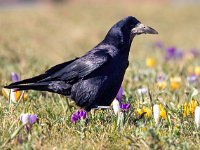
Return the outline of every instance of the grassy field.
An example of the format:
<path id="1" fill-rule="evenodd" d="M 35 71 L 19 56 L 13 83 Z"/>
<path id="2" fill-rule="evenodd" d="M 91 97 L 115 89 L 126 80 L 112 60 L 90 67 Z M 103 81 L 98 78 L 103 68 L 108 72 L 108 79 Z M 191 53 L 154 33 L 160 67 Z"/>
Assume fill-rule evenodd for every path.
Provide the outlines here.
<path id="1" fill-rule="evenodd" d="M 197 49 L 196 51 L 200 52 L 200 21 L 199 16 L 200 12 L 199 5 L 187 5 L 164 3 L 135 3 L 128 1 L 126 2 L 106 2 L 96 3 L 70 2 L 64 5 L 29 7 L 0 9 L 0 81 L 1 87 L 6 84 L 11 82 L 10 75 L 11 72 L 17 72 L 22 79 L 36 75 L 53 65 L 82 55 L 101 41 L 111 26 L 123 17 L 130 15 L 137 17 L 140 21 L 156 29 L 160 34 L 156 36 L 144 35 L 135 38 L 131 48 L 130 61 L 130 65 L 127 71 L 123 84 L 124 91 L 123 102 L 131 104 L 131 108 L 125 114 L 125 119 L 120 127 L 117 124 L 117 119 L 112 109 L 103 111 L 99 110 L 89 114 L 90 122 L 86 127 L 82 121 L 75 124 L 71 123 L 71 115 L 78 109 L 75 107 L 68 107 L 66 98 L 55 94 L 31 91 L 28 92 L 28 99 L 15 104 L 11 103 L 0 93 L 0 149 L 104 149 L 199 149 L 200 133 L 194 122 L 194 105 L 199 105 L 200 99 L 200 95 L 194 91 L 200 91 L 200 61 L 199 57 L 190 53 L 190 49 Z M 33 125 L 31 133 L 27 133 L 18 118 L 22 112 L 37 114 L 39 121 Z M 161 104 L 163 110 L 166 114 L 156 126 L 151 110 L 153 104 Z M 185 53 L 182 58 L 171 59 L 166 61 L 165 57 L 166 53 L 166 47 L 175 46 L 179 51 Z M 140 116 L 139 110 L 148 113 L 135 124 L 133 120 Z M 156 79 L 160 74 L 166 78 L 161 82 L 167 84 L 160 86 Z M 138 88 L 147 88 L 151 93 L 138 94 Z M 194 83 L 188 83 L 188 77 L 195 74 L 197 78 Z M 158 41 L 163 43 L 163 47 L 159 48 L 154 45 Z M 195 100 L 198 104 L 192 104 Z"/>

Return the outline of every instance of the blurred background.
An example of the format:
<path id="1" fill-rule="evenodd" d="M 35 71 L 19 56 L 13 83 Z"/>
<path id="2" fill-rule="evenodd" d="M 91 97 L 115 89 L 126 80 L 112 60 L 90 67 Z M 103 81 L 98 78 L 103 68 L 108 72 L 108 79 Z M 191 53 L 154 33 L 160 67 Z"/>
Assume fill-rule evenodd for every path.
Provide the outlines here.
<path id="1" fill-rule="evenodd" d="M 149 50 L 149 45 L 156 42 L 160 41 L 168 46 L 178 46 L 182 51 L 194 48 L 200 49 L 200 21 L 199 17 L 200 11 L 200 0 L 120 0 L 37 0 L 0 0 L 0 71 L 3 76 L 8 75 L 12 70 L 22 74 L 22 78 L 29 77 L 36 74 L 35 72 L 40 72 L 49 67 L 56 64 L 73 58 L 81 55 L 92 48 L 100 42 L 113 24 L 126 16 L 134 16 L 144 23 L 154 28 L 159 32 L 159 36 L 145 35 L 139 36 L 134 40 L 130 56 L 130 62 L 134 62 L 134 60 L 142 60 L 143 56 L 150 55 Z"/>

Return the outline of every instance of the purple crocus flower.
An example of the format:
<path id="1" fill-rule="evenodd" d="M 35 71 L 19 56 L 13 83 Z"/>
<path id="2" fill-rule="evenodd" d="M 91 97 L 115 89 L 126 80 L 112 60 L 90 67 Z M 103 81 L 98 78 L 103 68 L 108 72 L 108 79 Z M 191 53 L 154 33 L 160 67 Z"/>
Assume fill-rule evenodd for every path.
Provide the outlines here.
<path id="1" fill-rule="evenodd" d="M 156 79 L 158 81 L 156 82 L 161 82 L 166 80 L 166 76 L 164 75 L 158 75 Z"/>
<path id="2" fill-rule="evenodd" d="M 196 57 L 200 56 L 200 51 L 194 48 L 189 51 L 194 57 Z"/>
<path id="3" fill-rule="evenodd" d="M 37 119 L 37 115 L 33 114 L 26 114 L 22 113 L 20 116 L 20 120 L 24 125 L 24 129 L 28 132 L 30 132 L 33 124 L 37 121 L 38 117 Z"/>
<path id="4" fill-rule="evenodd" d="M 187 77 L 187 81 L 191 84 L 196 82 L 198 78 L 196 75 L 192 75 Z"/>
<path id="5" fill-rule="evenodd" d="M 26 114 L 22 113 L 20 116 L 20 121 L 24 124 L 31 124 L 31 125 L 35 123 L 36 122 L 38 118 L 37 119 L 37 115 L 33 114 Z"/>
<path id="6" fill-rule="evenodd" d="M 176 47 L 173 46 L 166 49 L 166 57 L 165 55 L 166 60 L 173 59 L 182 58 L 183 56 L 183 52 L 179 51 L 178 50 Z"/>
<path id="7" fill-rule="evenodd" d="M 179 51 L 176 52 L 176 54 L 175 58 L 181 58 L 179 59 L 183 58 L 184 54 L 183 52 L 179 50 Z"/>
<path id="8" fill-rule="evenodd" d="M 87 113 L 86 111 L 82 110 L 81 112 L 80 110 L 79 117 L 82 119 L 86 119 Z"/>
<path id="9" fill-rule="evenodd" d="M 163 46 L 163 42 L 159 41 L 158 41 L 154 43 L 154 46 L 157 48 L 161 49 L 165 46 Z"/>
<path id="10" fill-rule="evenodd" d="M 78 117 L 77 111 L 76 113 L 72 114 L 71 119 L 72 123 L 76 123 L 79 119 L 79 115 Z"/>
<path id="11" fill-rule="evenodd" d="M 87 118 L 87 112 L 84 110 L 80 110 L 72 114 L 71 119 L 72 123 L 75 123 L 79 120 L 83 119 L 83 120 Z"/>
<path id="12" fill-rule="evenodd" d="M 166 49 L 166 58 L 167 60 L 173 58 L 174 58 L 176 51 L 176 47 L 173 46 Z"/>
<path id="13" fill-rule="evenodd" d="M 11 74 L 11 78 L 12 82 L 16 82 L 19 81 L 19 75 L 17 73 L 13 72 Z"/>
<path id="14" fill-rule="evenodd" d="M 37 119 L 37 115 L 33 114 L 30 114 L 29 118 L 29 122 L 30 124 L 34 124 L 36 122 L 38 118 Z"/>
<path id="15" fill-rule="evenodd" d="M 126 111 L 130 109 L 130 104 L 128 103 L 124 103 L 126 104 L 121 104 L 120 107 L 122 111 Z"/>
<path id="16" fill-rule="evenodd" d="M 122 99 L 123 94 L 123 90 L 122 86 L 121 86 L 117 94 L 116 99 L 119 101 L 123 100 Z"/>

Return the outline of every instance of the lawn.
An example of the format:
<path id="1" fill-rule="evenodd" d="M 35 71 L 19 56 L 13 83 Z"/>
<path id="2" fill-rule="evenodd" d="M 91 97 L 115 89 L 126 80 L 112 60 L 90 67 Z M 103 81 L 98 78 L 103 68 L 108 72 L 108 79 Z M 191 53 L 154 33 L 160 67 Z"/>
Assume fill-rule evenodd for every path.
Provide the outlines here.
<path id="1" fill-rule="evenodd" d="M 56 5 L 46 5 L 15 8 L 16 7 L 0 8 L 0 88 L 11 82 L 10 73 L 15 72 L 19 74 L 21 79 L 27 78 L 43 72 L 48 68 L 54 65 L 71 59 L 80 56 L 98 44 L 104 37 L 111 26 L 123 17 L 131 15 L 136 17 L 143 23 L 155 28 L 159 33 L 159 35 L 142 35 L 135 38 L 132 44 L 129 60 L 130 64 L 125 76 L 122 86 L 124 90 L 123 94 L 122 103 L 130 103 L 131 108 L 122 113 L 123 117 L 117 117 L 114 113 L 112 109 L 104 110 L 96 110 L 89 114 L 89 123 L 85 126 L 85 119 L 74 123 L 71 122 L 71 116 L 78 108 L 64 97 L 54 94 L 44 92 L 30 91 L 25 93 L 26 97 L 19 102 L 15 103 L 11 102 L 0 92 L 0 149 L 112 149 L 199 149 L 200 135 L 200 131 L 196 126 L 194 119 L 194 109 L 199 105 L 200 99 L 200 54 L 200 33 L 200 21 L 199 17 L 200 11 L 198 4 L 185 4 L 165 2 L 161 3 L 133 3 L 132 1 L 122 2 L 90 2 L 76 1 L 64 4 Z M 27 132 L 19 119 L 21 112 L 37 114 L 38 120 L 32 127 L 30 132 Z M 160 113 L 158 122 L 156 125 L 151 107 L 156 104 L 159 105 Z M 147 113 L 141 118 L 143 112 Z M 116 121 L 121 119 L 120 124 Z"/>

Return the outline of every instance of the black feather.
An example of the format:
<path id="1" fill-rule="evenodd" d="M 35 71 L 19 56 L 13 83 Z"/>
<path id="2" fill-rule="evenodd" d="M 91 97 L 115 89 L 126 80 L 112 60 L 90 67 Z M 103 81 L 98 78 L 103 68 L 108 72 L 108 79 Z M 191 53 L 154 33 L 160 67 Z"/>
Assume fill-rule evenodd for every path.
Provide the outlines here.
<path id="1" fill-rule="evenodd" d="M 76 58 L 72 60 L 67 62 L 62 63 L 52 67 L 43 74 L 27 79 L 12 83 L 8 86 L 5 86 L 5 88 L 9 88 L 10 86 L 10 88 L 14 85 L 25 84 L 38 82 L 45 79 L 46 78 L 47 78 L 54 73 L 62 69 L 74 61 L 78 59 L 79 58 Z"/>

